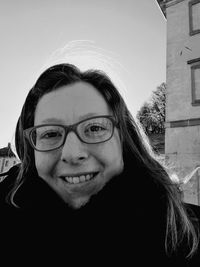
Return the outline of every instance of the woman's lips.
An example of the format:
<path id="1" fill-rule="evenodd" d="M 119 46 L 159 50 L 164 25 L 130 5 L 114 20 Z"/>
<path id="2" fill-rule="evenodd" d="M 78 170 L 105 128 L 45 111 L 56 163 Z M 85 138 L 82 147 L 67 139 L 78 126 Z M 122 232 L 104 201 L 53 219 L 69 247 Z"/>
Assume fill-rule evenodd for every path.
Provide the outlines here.
<path id="1" fill-rule="evenodd" d="M 62 174 L 61 178 L 66 182 L 69 184 L 73 185 L 76 184 L 82 184 L 92 180 L 97 176 L 98 172 L 91 172 L 89 173 L 84 173 L 83 175 L 83 173 L 79 175 L 69 175 L 65 176 L 65 175 L 63 176 Z"/>

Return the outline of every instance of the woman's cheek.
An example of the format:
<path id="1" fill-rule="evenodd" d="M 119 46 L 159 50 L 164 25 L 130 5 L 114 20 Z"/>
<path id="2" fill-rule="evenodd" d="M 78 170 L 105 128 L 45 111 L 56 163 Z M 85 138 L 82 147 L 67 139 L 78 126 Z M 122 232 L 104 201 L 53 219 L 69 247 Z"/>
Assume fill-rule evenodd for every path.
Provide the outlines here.
<path id="1" fill-rule="evenodd" d="M 122 150 L 120 140 L 117 138 L 112 138 L 107 144 L 106 142 L 101 144 L 101 146 L 99 146 L 93 151 L 93 155 L 96 159 L 104 168 L 104 172 L 113 173 L 113 174 L 117 174 L 123 170 L 124 163 L 123 162 Z"/>
<path id="2" fill-rule="evenodd" d="M 51 154 L 46 152 L 37 152 L 36 150 L 35 155 L 35 165 L 39 176 L 41 177 L 45 176 L 49 176 L 53 175 L 53 171 L 57 161 L 54 155 Z"/>

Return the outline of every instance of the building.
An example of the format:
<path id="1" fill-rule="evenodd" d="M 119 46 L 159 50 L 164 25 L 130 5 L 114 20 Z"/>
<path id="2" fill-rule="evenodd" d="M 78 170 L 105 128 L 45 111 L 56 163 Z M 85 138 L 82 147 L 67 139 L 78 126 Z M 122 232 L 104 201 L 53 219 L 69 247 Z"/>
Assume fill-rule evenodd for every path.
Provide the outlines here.
<path id="1" fill-rule="evenodd" d="M 19 163 L 20 162 L 19 160 L 13 152 L 11 148 L 10 143 L 8 143 L 8 146 L 0 149 L 0 173 L 3 173 L 7 171 L 13 166 Z M 0 177 L 0 180 L 4 179 L 2 178 L 4 177 Z"/>
<path id="2" fill-rule="evenodd" d="M 197 167 L 200 166 L 200 0 L 158 0 L 157 2 L 161 10 L 167 21 L 167 60 L 166 75 L 167 79 L 166 110 L 165 152 L 167 162 L 175 169 L 182 180 Z M 200 205 L 200 172 L 196 172 L 187 184 L 183 185 L 185 201 Z"/>

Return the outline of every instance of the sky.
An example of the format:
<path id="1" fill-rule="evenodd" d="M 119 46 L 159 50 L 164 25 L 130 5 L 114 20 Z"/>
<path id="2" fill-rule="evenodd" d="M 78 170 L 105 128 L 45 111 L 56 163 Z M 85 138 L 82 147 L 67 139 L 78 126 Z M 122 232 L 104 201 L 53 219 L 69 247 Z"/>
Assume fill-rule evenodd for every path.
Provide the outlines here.
<path id="1" fill-rule="evenodd" d="M 14 144 L 15 127 L 27 94 L 36 81 L 39 75 L 43 70 L 51 65 L 63 62 L 75 64 L 82 69 L 97 68 L 104 70 L 111 78 L 124 98 L 134 118 L 145 101 L 149 99 L 152 93 L 161 83 L 166 81 L 166 21 L 158 6 L 156 0 L 51 0 L 0 0 L 0 32 L 1 36 L 0 53 L 0 79 L 1 83 L 0 92 L 0 148 L 7 146 L 8 142 Z"/>

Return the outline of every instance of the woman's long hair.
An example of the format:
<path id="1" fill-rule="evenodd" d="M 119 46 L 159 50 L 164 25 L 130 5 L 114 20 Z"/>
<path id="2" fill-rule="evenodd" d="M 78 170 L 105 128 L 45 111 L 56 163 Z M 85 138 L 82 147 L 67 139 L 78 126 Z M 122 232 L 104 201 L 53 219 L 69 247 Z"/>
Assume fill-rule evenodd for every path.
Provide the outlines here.
<path id="1" fill-rule="evenodd" d="M 14 197 L 16 192 L 19 188 L 29 176 L 37 173 L 34 161 L 34 151 L 23 135 L 23 130 L 28 128 L 34 126 L 34 115 L 37 104 L 42 96 L 63 86 L 78 82 L 86 82 L 92 85 L 99 91 L 113 111 L 114 116 L 119 123 L 119 132 L 122 144 L 123 152 L 123 156 L 125 163 L 125 168 L 133 168 L 126 163 L 126 158 L 134 158 L 137 164 L 148 171 L 149 175 L 155 183 L 160 185 L 165 195 L 167 209 L 166 234 L 165 245 L 167 254 L 174 253 L 183 240 L 187 240 L 189 249 L 188 257 L 195 253 L 198 245 L 198 238 L 196 230 L 187 213 L 182 202 L 182 198 L 177 185 L 172 182 L 163 165 L 156 159 L 140 126 L 134 120 L 118 90 L 117 90 L 108 76 L 101 71 L 95 70 L 90 70 L 82 72 L 72 64 L 59 64 L 49 68 L 41 74 L 33 87 L 28 94 L 24 104 L 16 127 L 15 140 L 16 149 L 21 162 L 21 167 L 14 186 L 8 197 L 9 202 L 17 207 L 14 201 Z"/>

